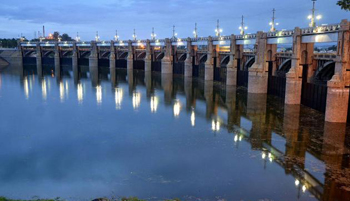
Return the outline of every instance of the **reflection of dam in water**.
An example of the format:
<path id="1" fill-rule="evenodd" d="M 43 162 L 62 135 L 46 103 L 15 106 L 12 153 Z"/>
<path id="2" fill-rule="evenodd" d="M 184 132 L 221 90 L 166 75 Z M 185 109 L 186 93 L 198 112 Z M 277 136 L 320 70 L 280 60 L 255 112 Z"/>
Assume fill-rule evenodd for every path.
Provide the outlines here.
<path id="1" fill-rule="evenodd" d="M 80 103 L 84 102 L 84 95 L 90 87 L 96 94 L 96 102 L 102 106 L 104 102 L 103 93 L 112 93 L 115 97 L 115 108 L 120 110 L 123 106 L 123 102 L 128 95 L 131 100 L 133 107 L 136 111 L 143 104 L 140 89 L 145 90 L 147 103 L 151 111 L 156 113 L 160 104 L 164 104 L 168 107 L 172 107 L 174 117 L 181 118 L 182 111 L 190 115 L 191 126 L 196 126 L 196 119 L 206 119 L 208 125 L 212 130 L 214 134 L 223 129 L 227 130 L 232 136 L 232 142 L 237 149 L 242 141 L 249 142 L 253 150 L 260 151 L 260 155 L 255 159 L 264 161 L 262 168 L 268 169 L 267 163 L 275 163 L 285 170 L 286 174 L 294 177 L 294 184 L 298 191 L 298 197 L 305 192 L 308 191 L 319 200 L 332 200 L 337 199 L 342 200 L 349 195 L 340 187 L 349 185 L 340 183 L 339 172 L 343 174 L 348 171 L 348 162 L 347 158 L 348 148 L 345 142 L 348 131 L 345 124 L 322 123 L 322 116 L 311 110 L 298 106 L 284 106 L 274 98 L 266 95 L 248 94 L 243 90 L 235 87 L 226 87 L 210 81 L 197 81 L 196 79 L 179 77 L 171 75 L 167 76 L 149 72 L 119 70 L 111 69 L 110 74 L 108 70 L 96 71 L 81 70 L 77 72 L 63 70 L 61 76 L 56 76 L 54 70 L 45 68 L 43 72 L 43 79 L 36 80 L 32 73 L 36 71 L 25 68 L 21 81 L 26 98 L 30 98 L 30 87 L 37 82 L 41 86 L 43 99 L 48 99 L 48 86 L 58 85 L 61 99 L 63 101 L 69 90 L 75 90 L 77 99 Z M 86 79 L 91 81 L 91 87 L 86 83 Z M 49 76 L 56 77 L 56 84 Z M 74 86 L 69 80 L 74 78 Z M 124 85 L 128 85 L 126 92 Z M 106 84 L 111 81 L 111 85 Z"/>

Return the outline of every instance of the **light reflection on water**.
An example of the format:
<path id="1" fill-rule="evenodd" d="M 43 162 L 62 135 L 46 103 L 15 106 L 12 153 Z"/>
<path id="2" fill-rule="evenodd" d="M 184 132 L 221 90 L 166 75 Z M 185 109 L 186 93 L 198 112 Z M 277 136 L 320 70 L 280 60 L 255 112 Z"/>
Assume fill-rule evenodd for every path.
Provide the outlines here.
<path id="1" fill-rule="evenodd" d="M 158 108 L 159 101 L 157 96 L 152 96 L 151 98 L 150 105 L 151 111 L 152 113 L 156 113 Z"/>
<path id="2" fill-rule="evenodd" d="M 83 85 L 80 83 L 78 83 L 77 88 L 77 97 L 79 104 L 82 104 L 83 102 L 84 96 L 84 92 Z"/>
<path id="3" fill-rule="evenodd" d="M 121 109 L 123 97 L 123 89 L 121 88 L 115 88 L 115 99 L 116 109 L 119 110 Z"/>
<path id="4" fill-rule="evenodd" d="M 96 100 L 98 105 L 101 105 L 102 103 L 102 87 L 101 86 L 97 86 L 96 89 Z"/>
<path id="5" fill-rule="evenodd" d="M 66 73 L 56 83 L 50 74 L 37 80 L 28 69 L 22 79 L 22 93 L 15 89 L 10 91 L 6 86 L 18 87 L 18 82 L 11 79 L 9 74 L 2 74 L 2 96 L 0 100 L 0 110 L 7 114 L 13 114 L 17 121 L 12 121 L 4 116 L 0 116 L 1 143 L 5 154 L 0 156 L 0 194 L 16 198 L 30 198 L 35 195 L 51 198 L 58 197 L 73 199 L 89 199 L 108 196 L 137 196 L 143 198 L 172 198 L 213 200 L 219 197 L 228 200 L 257 200 L 261 199 L 282 200 L 330 200 L 349 198 L 343 187 L 349 184 L 338 184 L 331 175 L 338 171 L 348 172 L 348 146 L 345 141 L 349 129 L 340 125 L 335 125 L 322 122 L 323 116 L 306 108 L 285 107 L 276 98 L 249 94 L 237 88 L 223 90 L 215 84 L 180 78 L 161 79 L 160 74 L 144 74 L 136 71 L 131 75 L 122 70 L 117 72 L 115 82 L 110 83 L 109 76 L 93 74 L 93 79 L 88 79 L 87 73 L 82 71 L 79 80 L 74 80 Z M 329 168 L 305 168 L 308 161 L 307 154 L 312 155 Z M 75 85 L 76 90 L 68 90 Z M 53 86 L 50 93 L 50 82 Z M 340 180 L 341 176 L 335 174 Z"/>

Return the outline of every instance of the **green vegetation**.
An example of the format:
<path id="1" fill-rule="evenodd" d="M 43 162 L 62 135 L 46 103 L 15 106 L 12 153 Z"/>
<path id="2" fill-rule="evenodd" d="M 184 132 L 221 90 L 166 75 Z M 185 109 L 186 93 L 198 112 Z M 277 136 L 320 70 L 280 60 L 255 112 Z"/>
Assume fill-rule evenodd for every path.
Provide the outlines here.
<path id="1" fill-rule="evenodd" d="M 34 198 L 30 200 L 21 200 L 9 199 L 4 197 L 0 197 L 0 201 L 58 201 L 62 200 L 60 198 L 52 199 L 44 199 Z"/>
<path id="2" fill-rule="evenodd" d="M 350 0 L 340 0 L 337 2 L 337 6 L 338 4 L 341 8 L 342 9 L 348 11 L 350 11 Z"/>
<path id="3" fill-rule="evenodd" d="M 17 47 L 17 39 L 1 39 L 0 37 L 0 47 L 5 48 L 13 48 Z"/>

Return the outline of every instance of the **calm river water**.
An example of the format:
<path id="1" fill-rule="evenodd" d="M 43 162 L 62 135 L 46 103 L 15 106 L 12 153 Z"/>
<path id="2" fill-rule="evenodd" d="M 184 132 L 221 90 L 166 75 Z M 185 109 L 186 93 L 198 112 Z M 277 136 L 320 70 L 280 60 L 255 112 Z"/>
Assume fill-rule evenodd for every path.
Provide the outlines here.
<path id="1" fill-rule="evenodd" d="M 103 197 L 112 198 L 127 196 L 136 196 L 143 199 L 158 200 L 177 198 L 184 200 L 273 200 L 277 201 L 310 200 L 334 201 L 349 200 L 350 183 L 349 130 L 346 125 L 325 123 L 322 114 L 309 108 L 292 106 L 285 107 L 282 100 L 272 96 L 248 94 L 245 89 L 232 87 L 227 88 L 222 84 L 191 79 L 186 79 L 180 76 L 164 76 L 139 71 L 113 70 L 110 74 L 108 69 L 100 69 L 99 74 L 82 68 L 80 73 L 74 73 L 66 68 L 60 77 L 54 74 L 54 69 L 44 66 L 43 77 L 37 75 L 37 68 L 28 66 L 23 69 L 12 67 L 0 70 L 0 196 L 17 199 L 46 198 L 60 198 L 70 200 L 90 200 Z"/>

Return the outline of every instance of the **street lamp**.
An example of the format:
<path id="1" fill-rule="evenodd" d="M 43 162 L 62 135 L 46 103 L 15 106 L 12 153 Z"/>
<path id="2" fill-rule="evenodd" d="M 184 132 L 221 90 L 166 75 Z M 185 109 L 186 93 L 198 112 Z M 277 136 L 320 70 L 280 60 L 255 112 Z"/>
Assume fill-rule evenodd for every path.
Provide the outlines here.
<path id="1" fill-rule="evenodd" d="M 215 32 L 217 37 L 220 37 L 222 32 L 224 31 L 221 29 L 220 28 L 219 20 L 217 20 L 217 26 L 215 30 Z"/>
<path id="2" fill-rule="evenodd" d="M 77 31 L 76 42 L 79 42 L 80 41 L 80 37 L 78 32 Z"/>
<path id="3" fill-rule="evenodd" d="M 97 42 L 98 42 L 100 37 L 99 36 L 98 30 L 96 33 L 95 40 Z"/>
<path id="4" fill-rule="evenodd" d="M 275 16 L 275 11 L 277 10 L 273 9 L 273 15 L 272 20 L 269 24 L 271 27 L 270 32 L 275 32 L 276 30 L 275 26 L 278 26 L 279 24 L 280 23 L 276 23 L 275 20 L 276 19 Z"/>
<path id="5" fill-rule="evenodd" d="M 197 23 L 196 22 L 195 24 L 195 28 L 193 32 L 195 40 L 196 39 L 198 38 Z"/>
<path id="6" fill-rule="evenodd" d="M 173 25 L 173 37 L 172 37 L 174 41 L 176 39 L 178 34 L 176 33 L 175 29 L 175 25 Z"/>
<path id="7" fill-rule="evenodd" d="M 134 41 L 137 40 L 136 30 L 134 28 L 134 32 L 132 36 Z"/>
<path id="8" fill-rule="evenodd" d="M 317 15 L 316 17 L 315 13 L 316 9 L 315 10 L 315 5 L 317 0 L 312 0 L 313 3 L 312 14 L 308 16 L 308 19 L 312 21 L 310 22 L 309 26 L 312 27 L 316 27 L 316 20 L 318 20 L 322 19 L 322 15 Z"/>
<path id="9" fill-rule="evenodd" d="M 115 41 L 118 41 L 119 37 L 118 35 L 118 31 L 116 29 L 116 34 L 115 37 L 114 35 Z"/>
<path id="10" fill-rule="evenodd" d="M 155 34 L 154 29 L 152 26 L 152 32 L 151 36 L 152 40 L 155 40 L 157 35 Z"/>
<path id="11" fill-rule="evenodd" d="M 244 35 L 245 31 L 243 31 L 248 29 L 248 27 L 247 26 L 243 26 L 245 25 L 244 22 L 244 17 L 242 14 L 242 18 L 241 25 L 239 28 L 240 30 L 240 34 L 243 35 Z"/>

